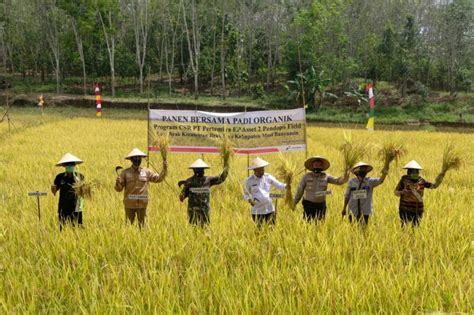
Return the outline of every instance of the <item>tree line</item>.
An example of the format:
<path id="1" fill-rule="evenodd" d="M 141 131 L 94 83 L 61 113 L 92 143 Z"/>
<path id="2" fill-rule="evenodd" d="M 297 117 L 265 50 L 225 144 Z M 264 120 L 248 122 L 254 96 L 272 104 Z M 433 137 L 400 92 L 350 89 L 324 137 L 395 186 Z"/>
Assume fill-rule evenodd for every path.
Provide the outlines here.
<path id="1" fill-rule="evenodd" d="M 403 94 L 408 80 L 415 80 L 429 87 L 451 91 L 470 90 L 474 76 L 474 26 L 473 19 L 474 3 L 470 0 L 211 0 L 3 0 L 0 21 L 1 62 L 4 73 L 18 74 L 44 80 L 49 76 L 54 76 L 57 92 L 61 92 L 61 84 L 66 77 L 82 77 L 84 94 L 88 92 L 88 81 L 98 77 L 108 77 L 110 95 L 115 96 L 117 77 L 136 77 L 140 92 L 144 92 L 145 80 L 149 72 L 158 76 L 171 94 L 174 89 L 189 85 L 196 97 L 204 92 L 225 97 L 230 93 L 248 93 L 253 90 L 272 91 L 282 80 L 321 87 L 323 82 L 333 85 L 347 84 L 355 78 L 377 81 L 381 80 L 399 83 Z"/>

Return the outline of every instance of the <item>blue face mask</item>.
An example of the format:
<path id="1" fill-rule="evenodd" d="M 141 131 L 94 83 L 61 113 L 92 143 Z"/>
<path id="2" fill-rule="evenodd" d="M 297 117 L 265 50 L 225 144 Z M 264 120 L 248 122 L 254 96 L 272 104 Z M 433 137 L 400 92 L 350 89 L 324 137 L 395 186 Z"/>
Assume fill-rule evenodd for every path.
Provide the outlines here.
<path id="1" fill-rule="evenodd" d="M 73 173 L 75 169 L 75 166 L 73 165 L 68 165 L 70 166 L 65 166 L 65 169 L 67 173 Z"/>

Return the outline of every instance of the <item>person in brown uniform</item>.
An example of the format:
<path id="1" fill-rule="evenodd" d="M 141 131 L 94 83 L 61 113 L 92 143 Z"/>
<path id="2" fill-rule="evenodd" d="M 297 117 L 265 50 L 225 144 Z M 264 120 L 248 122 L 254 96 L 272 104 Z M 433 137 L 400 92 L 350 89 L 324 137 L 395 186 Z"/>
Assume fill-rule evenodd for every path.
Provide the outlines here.
<path id="1" fill-rule="evenodd" d="M 341 185 L 347 182 L 350 173 L 346 172 L 342 177 L 335 177 L 323 172 L 330 167 L 330 163 L 326 158 L 319 156 L 315 156 L 305 160 L 305 168 L 310 171 L 302 177 L 295 195 L 294 204 L 296 206 L 304 194 L 303 202 L 302 202 L 304 210 L 304 217 L 307 221 L 322 220 L 325 218 L 326 210 L 326 199 L 328 184 Z"/>
<path id="2" fill-rule="evenodd" d="M 115 189 L 117 192 L 124 191 L 124 198 L 123 200 L 126 216 L 132 225 L 136 217 L 138 217 L 139 227 L 143 227 L 145 223 L 147 204 L 148 206 L 148 182 L 158 183 L 163 181 L 167 173 L 167 163 L 163 162 L 163 171 L 159 174 L 147 168 L 140 167 L 143 158 L 147 156 L 147 155 L 135 147 L 128 155 L 126 159 L 131 160 L 132 166 L 126 169 L 116 178 Z"/>
<path id="3" fill-rule="evenodd" d="M 401 226 L 403 227 L 407 224 L 412 224 L 413 227 L 418 226 L 423 215 L 424 210 L 423 197 L 425 188 L 430 189 L 434 189 L 439 186 L 445 174 L 440 174 L 437 178 L 435 183 L 428 182 L 419 175 L 421 169 L 423 169 L 416 161 L 412 160 L 402 168 L 407 170 L 407 175 L 402 176 L 402 177 L 395 189 L 395 195 L 400 197 L 399 210 L 399 214 L 401 222 Z"/>

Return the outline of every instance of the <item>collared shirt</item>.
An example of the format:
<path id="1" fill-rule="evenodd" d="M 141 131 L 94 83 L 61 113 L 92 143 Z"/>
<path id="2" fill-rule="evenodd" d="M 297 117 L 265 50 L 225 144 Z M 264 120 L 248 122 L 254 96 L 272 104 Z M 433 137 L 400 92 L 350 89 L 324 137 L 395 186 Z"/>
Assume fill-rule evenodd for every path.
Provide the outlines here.
<path id="1" fill-rule="evenodd" d="M 160 174 L 157 173 L 149 169 L 140 167 L 137 170 L 131 167 L 124 170 L 120 175 L 120 180 L 121 184 L 116 183 L 115 190 L 119 192 L 124 190 L 124 197 L 123 201 L 125 208 L 134 209 L 139 209 L 146 208 L 148 203 L 148 182 L 153 182 L 155 183 L 160 182 L 164 179 L 166 172 L 164 171 Z M 139 199 L 134 199 L 138 197 Z"/>
<path id="2" fill-rule="evenodd" d="M 309 172 L 303 176 L 296 191 L 294 203 L 297 204 L 303 196 L 304 192 L 304 199 L 316 203 L 323 203 L 326 199 L 326 193 L 328 184 L 342 185 L 347 181 L 347 177 L 335 177 L 325 173 L 317 174 L 313 172 Z"/>
<path id="3" fill-rule="evenodd" d="M 59 174 L 55 177 L 54 184 L 59 191 L 59 199 L 58 208 L 59 212 L 64 212 L 71 213 L 76 210 L 76 205 L 78 198 L 74 190 L 73 186 L 78 179 L 84 180 L 84 176 L 80 173 L 76 173 L 72 176 L 67 176 L 69 175 L 65 172 Z"/>
<path id="4" fill-rule="evenodd" d="M 376 178 L 366 177 L 360 182 L 358 178 L 353 178 L 349 180 L 345 195 L 346 201 L 348 198 L 349 202 L 348 204 L 349 210 L 356 216 L 360 215 L 360 210 L 363 215 L 369 215 L 372 213 L 373 209 L 372 201 L 373 197 L 373 189 L 379 185 L 383 182 L 381 178 Z"/>
<path id="5" fill-rule="evenodd" d="M 254 174 L 250 176 L 245 180 L 244 187 L 244 199 L 247 201 L 251 199 L 256 203 L 251 209 L 251 214 L 267 214 L 271 213 L 275 211 L 272 201 L 270 197 L 270 190 L 271 186 L 281 190 L 286 188 L 286 184 L 282 183 L 275 179 L 272 175 L 265 173 L 262 177 L 258 177 Z"/>

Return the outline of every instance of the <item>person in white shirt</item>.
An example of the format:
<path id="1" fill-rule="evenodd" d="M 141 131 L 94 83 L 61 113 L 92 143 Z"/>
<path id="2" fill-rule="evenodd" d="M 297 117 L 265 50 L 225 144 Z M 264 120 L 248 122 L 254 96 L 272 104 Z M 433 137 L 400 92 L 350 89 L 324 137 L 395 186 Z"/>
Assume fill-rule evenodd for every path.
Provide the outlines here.
<path id="1" fill-rule="evenodd" d="M 271 175 L 265 172 L 264 168 L 270 164 L 266 161 L 257 157 L 257 158 L 253 160 L 248 169 L 254 171 L 254 174 L 250 176 L 245 180 L 244 187 L 244 199 L 250 203 L 251 207 L 252 220 L 260 227 L 262 223 L 271 224 L 275 224 L 276 216 L 275 209 L 270 196 L 271 185 L 278 189 L 282 190 L 286 188 L 286 184 L 280 182 Z"/>

